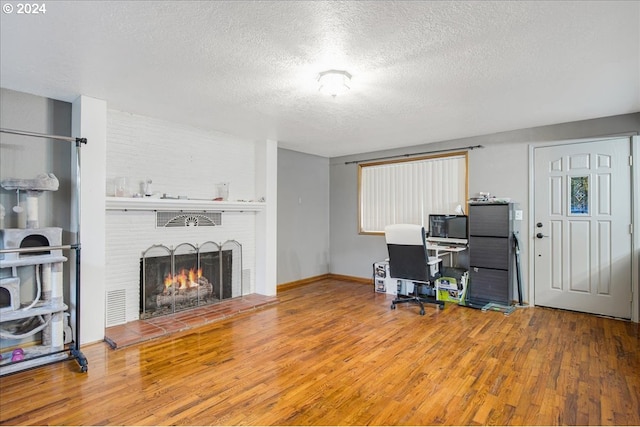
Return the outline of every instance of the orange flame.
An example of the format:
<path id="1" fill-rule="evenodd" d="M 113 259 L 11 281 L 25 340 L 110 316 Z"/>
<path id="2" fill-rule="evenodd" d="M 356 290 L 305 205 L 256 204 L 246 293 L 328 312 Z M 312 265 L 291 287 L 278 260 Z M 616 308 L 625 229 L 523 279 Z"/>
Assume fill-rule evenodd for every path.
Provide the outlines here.
<path id="1" fill-rule="evenodd" d="M 164 283 L 165 287 L 177 286 L 179 290 L 180 289 L 186 289 L 190 287 L 195 287 L 199 286 L 198 280 L 202 275 L 202 269 L 197 269 L 193 268 L 188 270 L 182 268 L 179 273 L 174 276 L 170 273 L 165 276 Z"/>

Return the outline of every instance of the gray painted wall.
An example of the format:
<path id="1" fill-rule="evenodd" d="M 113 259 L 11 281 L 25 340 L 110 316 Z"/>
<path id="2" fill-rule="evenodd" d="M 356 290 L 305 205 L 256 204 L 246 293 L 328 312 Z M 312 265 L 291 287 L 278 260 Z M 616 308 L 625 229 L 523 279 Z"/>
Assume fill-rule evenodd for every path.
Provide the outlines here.
<path id="1" fill-rule="evenodd" d="M 277 283 L 282 284 L 329 273 L 329 159 L 284 149 L 278 149 L 278 196 L 277 209 L 278 213 L 277 236 L 278 241 L 277 268 Z"/>
<path id="2" fill-rule="evenodd" d="M 39 174 L 53 172 L 61 183 L 54 197 L 50 192 L 44 192 L 39 198 L 39 222 L 41 227 L 56 226 L 69 230 L 70 221 L 59 222 L 60 217 L 66 219 L 70 217 L 70 209 L 69 205 L 71 182 L 71 152 L 73 144 L 65 142 L 0 133 L 0 179 L 13 178 L 33 178 Z M 71 104 L 2 88 L 0 92 L 0 127 L 10 129 L 65 136 L 71 136 Z M 18 227 L 18 215 L 11 210 L 16 203 L 16 192 L 6 190 L 0 187 L 0 203 L 6 209 L 5 228 Z M 25 194 L 21 194 L 21 200 L 24 201 Z"/>
<path id="3" fill-rule="evenodd" d="M 479 145 L 486 147 L 469 151 L 469 195 L 472 196 L 482 191 L 501 197 L 508 197 L 519 203 L 519 209 L 523 209 L 523 220 L 520 224 L 522 271 L 524 301 L 529 299 L 528 275 L 529 237 L 528 215 L 529 181 L 529 144 L 624 134 L 638 134 L 640 130 L 640 113 L 630 114 L 526 129 L 410 147 L 400 149 L 334 158 L 330 159 L 330 229 L 331 243 L 330 273 L 367 278 L 372 275 L 372 263 L 387 258 L 384 236 L 358 235 L 357 210 L 357 164 L 346 165 L 345 162 L 387 156 Z"/>

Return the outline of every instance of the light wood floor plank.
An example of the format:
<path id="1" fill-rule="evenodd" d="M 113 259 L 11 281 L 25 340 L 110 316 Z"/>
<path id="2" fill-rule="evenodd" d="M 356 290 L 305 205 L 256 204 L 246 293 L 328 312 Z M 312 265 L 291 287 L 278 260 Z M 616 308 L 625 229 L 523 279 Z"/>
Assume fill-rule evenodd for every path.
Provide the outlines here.
<path id="1" fill-rule="evenodd" d="M 419 316 L 417 306 L 401 305 L 390 311 L 390 296 L 373 293 L 371 287 L 345 280 L 323 279 L 305 286 L 289 289 L 279 294 L 279 303 L 199 328 L 113 351 L 103 342 L 81 348 L 90 363 L 88 373 L 80 373 L 75 362 L 60 363 L 0 378 L 0 424 L 5 425 L 508 425 L 640 425 L 640 327 L 633 323 L 572 312 L 540 308 L 519 309 L 509 316 L 449 305 L 443 311 L 427 305 L 425 316 Z"/>

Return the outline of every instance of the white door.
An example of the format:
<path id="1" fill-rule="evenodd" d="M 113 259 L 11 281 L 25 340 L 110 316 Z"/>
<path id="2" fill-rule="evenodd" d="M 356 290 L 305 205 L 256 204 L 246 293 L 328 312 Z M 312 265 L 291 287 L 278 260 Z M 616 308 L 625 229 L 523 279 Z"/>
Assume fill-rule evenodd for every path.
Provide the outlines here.
<path id="1" fill-rule="evenodd" d="M 565 309 L 631 319 L 631 263 L 632 259 L 630 138 L 613 139 L 534 148 L 534 293 L 536 305 Z"/>

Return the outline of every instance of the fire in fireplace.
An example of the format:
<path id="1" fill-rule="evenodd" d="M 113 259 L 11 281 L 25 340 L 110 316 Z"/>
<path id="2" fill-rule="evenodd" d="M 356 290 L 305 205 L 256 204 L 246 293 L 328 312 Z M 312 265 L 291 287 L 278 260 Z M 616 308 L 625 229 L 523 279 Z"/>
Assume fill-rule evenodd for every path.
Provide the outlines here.
<path id="1" fill-rule="evenodd" d="M 162 293 L 156 296 L 157 306 L 169 306 L 186 304 L 189 307 L 191 302 L 197 303 L 201 300 L 206 302 L 213 295 L 213 286 L 206 277 L 202 276 L 202 269 L 192 268 L 188 270 L 182 269 L 176 274 L 168 273 L 164 280 L 164 289 Z"/>
<path id="2" fill-rule="evenodd" d="M 241 284 L 239 293 L 234 291 L 234 264 L 241 260 L 241 247 L 237 242 L 230 248 L 227 241 L 222 247 L 210 241 L 198 247 L 187 243 L 179 245 L 174 249 L 161 245 L 155 245 L 144 251 L 140 260 L 140 318 L 145 319 L 164 315 L 218 302 L 232 297 L 241 296 Z"/>

